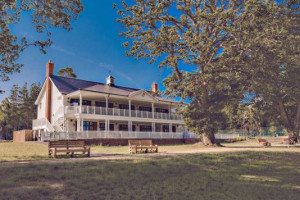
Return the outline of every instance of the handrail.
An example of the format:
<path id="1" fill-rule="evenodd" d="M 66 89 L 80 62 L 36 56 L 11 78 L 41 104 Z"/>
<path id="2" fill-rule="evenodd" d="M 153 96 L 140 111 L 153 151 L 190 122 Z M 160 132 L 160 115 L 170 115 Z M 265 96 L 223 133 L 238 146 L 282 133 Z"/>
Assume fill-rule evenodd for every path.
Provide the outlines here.
<path id="1" fill-rule="evenodd" d="M 148 111 L 130 110 L 126 109 L 110 108 L 101 107 L 89 106 L 81 106 L 81 110 L 79 106 L 65 106 L 65 113 L 68 114 L 78 114 L 80 113 L 85 114 L 106 115 L 118 116 L 127 117 L 149 118 L 153 118 L 153 116 L 154 116 L 154 119 L 159 119 L 178 120 L 182 120 L 182 116 L 177 114 L 171 113 L 172 114 L 166 113 L 154 112 L 154 115 L 152 114 L 153 113 Z"/>
<path id="2" fill-rule="evenodd" d="M 33 130 L 40 129 L 46 129 L 47 131 L 54 132 L 55 130 L 54 128 L 48 120 L 47 118 L 40 118 L 42 119 L 37 119 L 33 120 Z"/>
<path id="3" fill-rule="evenodd" d="M 67 140 L 88 139 L 104 138 L 115 139 L 182 139 L 186 138 L 183 136 L 185 136 L 183 132 L 144 132 L 136 131 L 138 132 L 118 131 L 84 131 L 80 132 L 65 132 L 47 133 L 43 133 L 43 137 L 42 135 L 43 140 L 52 140 L 50 139 Z"/>

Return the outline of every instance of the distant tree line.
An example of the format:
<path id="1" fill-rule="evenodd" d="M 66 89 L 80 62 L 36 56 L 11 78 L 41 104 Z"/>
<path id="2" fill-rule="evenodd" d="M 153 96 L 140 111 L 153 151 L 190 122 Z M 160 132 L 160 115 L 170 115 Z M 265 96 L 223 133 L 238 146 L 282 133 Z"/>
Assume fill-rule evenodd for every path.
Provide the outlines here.
<path id="1" fill-rule="evenodd" d="M 25 129 L 32 129 L 32 120 L 36 118 L 37 112 L 37 107 L 34 103 L 38 96 L 41 89 L 40 83 L 34 83 L 29 86 L 26 82 L 22 87 L 16 84 L 15 83 L 10 91 L 10 96 L 6 98 L 1 102 L 0 107 L 0 126 L 2 129 L 2 137 L 5 139 L 12 139 L 12 135 L 13 131 Z"/>

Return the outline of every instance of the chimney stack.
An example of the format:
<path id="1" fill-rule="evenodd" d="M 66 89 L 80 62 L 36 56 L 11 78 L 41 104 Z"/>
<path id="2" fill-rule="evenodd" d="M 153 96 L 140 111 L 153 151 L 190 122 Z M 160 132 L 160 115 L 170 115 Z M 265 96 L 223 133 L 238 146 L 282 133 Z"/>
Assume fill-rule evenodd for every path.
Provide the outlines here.
<path id="1" fill-rule="evenodd" d="M 157 92 L 158 90 L 158 84 L 155 82 L 153 82 L 151 88 L 151 89 L 153 92 Z"/>
<path id="2" fill-rule="evenodd" d="M 46 65 L 46 102 L 45 109 L 46 107 L 45 113 L 45 117 L 49 120 L 47 121 L 51 122 L 51 97 L 52 99 L 51 90 L 51 86 L 50 75 L 53 75 L 54 69 L 54 62 L 53 64 L 51 58 L 48 63 Z"/>

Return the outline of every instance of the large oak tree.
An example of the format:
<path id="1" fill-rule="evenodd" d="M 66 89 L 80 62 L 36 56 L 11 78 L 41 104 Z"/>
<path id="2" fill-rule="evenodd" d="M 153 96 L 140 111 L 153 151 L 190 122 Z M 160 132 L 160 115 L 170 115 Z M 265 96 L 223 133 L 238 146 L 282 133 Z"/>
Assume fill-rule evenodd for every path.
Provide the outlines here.
<path id="1" fill-rule="evenodd" d="M 257 48 L 257 43 L 265 41 L 272 42 L 266 34 L 261 34 L 267 27 L 275 23 L 273 18 L 278 15 L 278 10 L 282 13 L 295 5 L 295 1 L 282 1 L 280 4 L 274 1 L 238 0 L 135 0 L 130 5 L 123 1 L 122 9 L 118 11 L 121 17 L 118 21 L 124 25 L 124 31 L 120 34 L 129 40 L 122 45 L 129 48 L 126 55 L 149 59 L 150 63 L 159 62 L 159 67 L 170 67 L 174 72 L 163 81 L 167 88 L 165 92 L 168 96 L 179 97 L 190 102 L 181 112 L 187 125 L 191 130 L 203 135 L 204 144 L 211 144 L 214 140 L 214 133 L 222 124 L 227 116 L 223 109 L 229 105 L 237 105 L 244 97 L 245 92 L 254 90 L 258 94 L 264 93 L 257 88 L 263 88 L 264 81 L 258 78 L 257 73 L 259 69 L 264 69 L 267 73 L 269 66 L 267 61 L 262 62 L 266 53 Z M 270 26 L 269 31 L 270 37 L 277 38 L 278 30 Z M 270 51 L 277 50 L 278 46 L 269 45 Z M 281 23 L 288 23 L 280 15 Z M 286 67 L 290 67 L 290 62 L 285 62 Z M 289 32 L 279 33 L 284 36 Z M 278 38 L 279 42 L 285 38 Z M 275 67 L 282 67 L 281 63 Z M 263 87 L 254 87 L 255 84 Z M 289 15 L 284 18 L 289 20 Z"/>

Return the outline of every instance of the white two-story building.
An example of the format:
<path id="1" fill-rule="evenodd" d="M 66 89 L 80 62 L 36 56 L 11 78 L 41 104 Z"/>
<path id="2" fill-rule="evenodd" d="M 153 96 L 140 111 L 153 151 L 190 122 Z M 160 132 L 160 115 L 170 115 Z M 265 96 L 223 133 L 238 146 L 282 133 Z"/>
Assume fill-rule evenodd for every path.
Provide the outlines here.
<path id="1" fill-rule="evenodd" d="M 54 65 L 51 60 L 46 65 L 46 78 L 41 91 L 35 103 L 38 106 L 37 119 L 33 121 L 33 129 L 37 137 L 43 140 L 54 139 L 122 139 L 126 140 L 134 138 L 137 139 L 147 138 L 154 139 L 182 139 L 189 136 L 185 128 L 181 115 L 176 114 L 175 110 L 182 105 L 175 101 L 163 98 L 157 93 L 158 89 L 157 83 L 153 83 L 150 91 L 120 86 L 116 85 L 114 77 L 110 76 L 106 77 L 106 83 L 102 83 L 64 77 L 53 75 Z"/>

